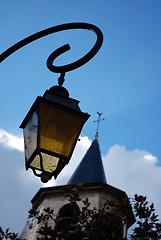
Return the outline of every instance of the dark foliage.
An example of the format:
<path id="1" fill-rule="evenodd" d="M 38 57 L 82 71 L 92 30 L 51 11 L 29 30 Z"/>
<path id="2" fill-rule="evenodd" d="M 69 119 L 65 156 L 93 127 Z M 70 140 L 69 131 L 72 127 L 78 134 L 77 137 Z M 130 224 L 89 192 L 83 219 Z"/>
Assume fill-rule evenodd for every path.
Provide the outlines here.
<path id="1" fill-rule="evenodd" d="M 0 240 L 6 239 L 15 240 L 20 240 L 20 238 L 18 238 L 18 234 L 12 233 L 10 231 L 8 227 L 6 230 L 7 231 L 3 231 L 1 227 L 0 228 Z"/>
<path id="2" fill-rule="evenodd" d="M 130 239 L 141 240 L 157 240 L 161 239 L 161 223 L 159 222 L 158 215 L 155 214 L 154 204 L 152 203 L 150 206 L 149 204 L 146 197 L 140 196 L 139 197 L 136 193 L 135 195 L 135 197 L 133 200 L 133 205 L 134 211 L 137 221 L 137 226 L 133 229 L 133 233 L 131 234 Z"/>

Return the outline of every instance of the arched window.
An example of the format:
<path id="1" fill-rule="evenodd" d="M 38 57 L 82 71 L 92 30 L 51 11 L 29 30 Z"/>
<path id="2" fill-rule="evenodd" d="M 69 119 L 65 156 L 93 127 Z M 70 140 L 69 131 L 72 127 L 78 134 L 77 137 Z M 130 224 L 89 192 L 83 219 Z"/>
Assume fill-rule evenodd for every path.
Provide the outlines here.
<path id="1" fill-rule="evenodd" d="M 61 207 L 58 214 L 59 221 L 56 222 L 56 226 L 55 226 L 58 236 L 61 232 L 68 233 L 68 236 L 73 236 L 74 231 L 76 226 L 78 222 L 80 210 L 77 204 L 76 203 L 72 204 L 68 203 Z M 65 237 L 61 239 L 69 239 Z"/>
<path id="2" fill-rule="evenodd" d="M 79 208 L 77 204 L 73 204 L 67 203 L 69 204 L 65 204 L 59 211 L 59 217 L 62 218 L 67 218 L 71 217 L 78 216 L 79 212 L 80 212 Z"/>

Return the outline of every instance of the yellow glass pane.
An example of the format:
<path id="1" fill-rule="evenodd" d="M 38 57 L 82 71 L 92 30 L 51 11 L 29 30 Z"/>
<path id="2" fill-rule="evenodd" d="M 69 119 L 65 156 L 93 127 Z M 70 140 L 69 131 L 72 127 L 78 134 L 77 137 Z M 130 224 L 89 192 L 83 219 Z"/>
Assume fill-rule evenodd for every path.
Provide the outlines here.
<path id="1" fill-rule="evenodd" d="M 48 172 L 52 172 L 56 170 L 59 160 L 59 158 L 43 153 L 42 152 L 43 164 L 44 170 Z"/>
<path id="2" fill-rule="evenodd" d="M 38 154 L 33 160 L 30 165 L 30 166 L 35 168 L 39 170 L 41 170 L 40 163 L 40 158 Z"/>
<path id="3" fill-rule="evenodd" d="M 77 140 L 80 131 L 86 119 L 80 115 L 70 111 L 67 111 L 63 109 L 43 104 L 42 105 L 41 109 L 40 124 L 40 148 L 42 148 L 59 154 L 65 156 L 70 157 L 71 153 L 73 149 L 73 146 Z"/>
<path id="4" fill-rule="evenodd" d="M 41 154 L 43 161 L 43 165 L 44 171 L 48 172 L 52 172 L 56 170 L 59 160 L 59 158 L 43 153 L 41 153 Z M 40 157 L 38 154 L 34 159 L 30 165 L 30 166 L 35 168 L 39 170 L 41 170 L 40 161 Z"/>

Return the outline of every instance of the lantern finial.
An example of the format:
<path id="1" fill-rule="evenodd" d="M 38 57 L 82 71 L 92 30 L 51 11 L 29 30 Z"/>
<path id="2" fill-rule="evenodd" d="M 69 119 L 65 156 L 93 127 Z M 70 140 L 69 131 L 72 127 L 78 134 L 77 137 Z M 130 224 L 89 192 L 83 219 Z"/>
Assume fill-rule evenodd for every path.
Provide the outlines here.
<path id="1" fill-rule="evenodd" d="M 58 82 L 59 86 L 62 86 L 65 80 L 64 77 L 65 77 L 65 73 L 66 72 L 62 71 L 59 78 L 58 77 Z"/>

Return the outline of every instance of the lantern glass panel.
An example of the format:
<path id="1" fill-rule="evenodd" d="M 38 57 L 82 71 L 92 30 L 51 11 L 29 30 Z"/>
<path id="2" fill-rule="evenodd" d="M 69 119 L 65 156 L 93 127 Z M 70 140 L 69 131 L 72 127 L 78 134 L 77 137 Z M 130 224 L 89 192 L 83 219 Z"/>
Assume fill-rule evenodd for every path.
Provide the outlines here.
<path id="1" fill-rule="evenodd" d="M 38 117 L 36 112 L 34 112 L 29 121 L 24 129 L 24 138 L 25 152 L 25 156 L 26 162 L 27 162 L 29 158 L 30 158 L 37 146 L 37 140 L 38 124 Z"/>
<path id="2" fill-rule="evenodd" d="M 40 124 L 40 147 L 41 149 L 45 149 L 49 151 L 54 152 L 59 155 L 64 156 L 68 158 L 70 158 L 74 147 L 82 127 L 86 119 L 83 115 L 72 110 L 68 110 L 68 109 L 60 106 L 41 103 Z"/>
<path id="3" fill-rule="evenodd" d="M 52 172 L 56 170 L 59 160 L 59 158 L 49 155 L 45 153 L 41 153 L 39 154 L 35 156 L 37 157 L 35 157 L 30 165 L 31 167 L 36 169 L 38 170 L 42 170 L 40 160 L 41 162 L 40 158 L 40 154 L 41 154 L 42 160 L 42 162 L 43 170 L 47 172 Z"/>

